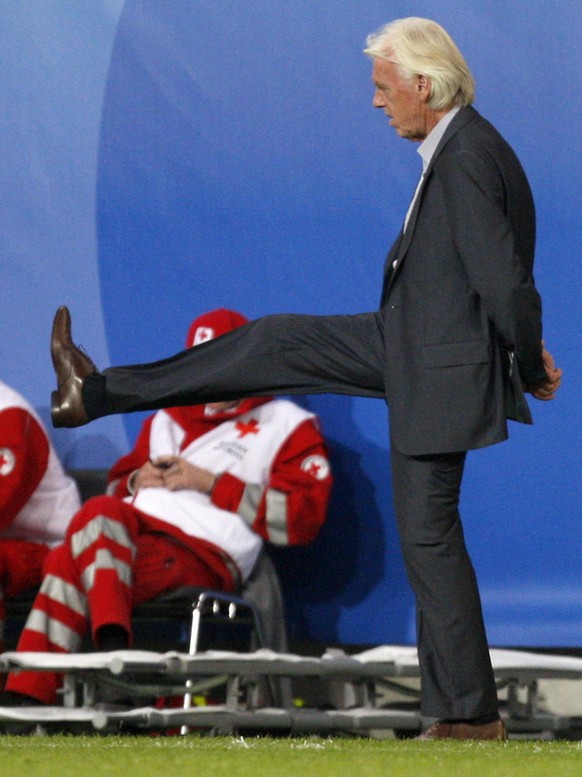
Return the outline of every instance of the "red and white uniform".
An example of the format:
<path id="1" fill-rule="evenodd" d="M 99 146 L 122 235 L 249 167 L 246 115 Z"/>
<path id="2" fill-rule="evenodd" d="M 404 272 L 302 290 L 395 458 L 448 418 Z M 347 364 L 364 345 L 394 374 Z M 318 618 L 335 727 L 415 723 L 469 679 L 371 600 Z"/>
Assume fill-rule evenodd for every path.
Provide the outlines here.
<path id="1" fill-rule="evenodd" d="M 160 411 L 147 421 L 132 454 L 120 460 L 110 473 L 116 493 L 144 512 L 178 528 L 187 535 L 208 541 L 225 551 L 237 568 L 236 575 L 244 580 L 251 571 L 261 546 L 260 537 L 278 545 L 306 544 L 314 539 L 324 521 L 331 482 L 327 453 L 314 416 L 289 400 L 248 399 L 235 410 L 208 416 L 201 407 L 186 407 Z M 165 489 L 147 488 L 132 497 L 127 496 L 127 477 L 149 458 L 155 459 L 166 454 L 179 455 L 191 463 L 219 475 L 211 496 L 193 491 L 171 492 Z"/>
<path id="2" fill-rule="evenodd" d="M 0 381 L 0 644 L 2 637 L 5 613 L 4 600 L 40 585 L 43 561 L 50 548 L 63 540 L 69 521 L 79 507 L 80 501 L 75 482 L 65 474 L 40 420 L 32 408 L 20 394 Z"/>
<path id="3" fill-rule="evenodd" d="M 247 399 L 235 410 L 211 415 L 201 406 L 161 410 L 146 421 L 132 452 L 118 461 L 110 473 L 110 495 L 89 500 L 71 522 L 64 545 L 48 554 L 43 583 L 18 645 L 18 650 L 76 652 L 90 623 L 93 636 L 102 625 L 117 624 L 131 634 L 131 612 L 133 605 L 184 585 L 200 585 L 234 591 L 251 572 L 264 540 L 279 544 L 301 544 L 313 541 L 325 519 L 332 481 L 325 445 L 313 415 L 287 400 Z M 219 476 L 210 495 L 187 489 L 144 488 L 130 495 L 127 483 L 133 473 L 148 461 L 167 454 L 177 456 Z M 10 676 L 7 688 L 36 698 L 45 703 L 52 703 L 59 679 L 46 673 L 27 672 Z"/>

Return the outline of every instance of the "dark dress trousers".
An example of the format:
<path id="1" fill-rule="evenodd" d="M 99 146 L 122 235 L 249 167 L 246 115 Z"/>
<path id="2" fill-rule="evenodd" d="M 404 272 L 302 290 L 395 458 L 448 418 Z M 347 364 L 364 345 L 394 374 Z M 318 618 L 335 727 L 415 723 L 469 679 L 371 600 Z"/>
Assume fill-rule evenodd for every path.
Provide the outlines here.
<path id="1" fill-rule="evenodd" d="M 228 334 L 160 362 L 104 370 L 108 412 L 122 412 L 270 394 L 336 393 L 384 398 L 389 406 L 394 502 L 405 561 L 417 604 L 423 714 L 440 718 L 475 718 L 495 714 L 497 703 L 476 580 L 465 546 L 458 511 L 458 499 L 466 451 L 503 441 L 507 436 L 507 418 L 532 423 L 522 386 L 535 387 L 546 379 L 541 353 L 541 304 L 532 276 L 536 217 L 529 185 L 517 157 L 498 132 L 471 107 L 465 107 L 453 118 L 430 162 L 405 232 L 401 233 L 387 256 L 380 311 L 356 315 L 330 316 L 278 315 L 261 318 Z"/>

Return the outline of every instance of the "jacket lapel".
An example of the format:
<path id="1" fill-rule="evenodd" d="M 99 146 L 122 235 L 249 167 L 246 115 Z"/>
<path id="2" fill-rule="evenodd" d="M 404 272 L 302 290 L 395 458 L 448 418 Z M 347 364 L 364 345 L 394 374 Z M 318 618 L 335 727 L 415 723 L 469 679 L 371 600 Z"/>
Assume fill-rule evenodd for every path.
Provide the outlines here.
<path id="1" fill-rule="evenodd" d="M 394 246 L 389 255 L 385 267 L 384 284 L 382 300 L 384 300 L 396 275 L 399 271 L 404 260 L 413 235 L 424 191 L 438 157 L 451 138 L 478 115 L 477 111 L 470 106 L 461 109 L 452 120 L 435 151 L 427 168 L 412 211 L 409 218 L 406 231 L 400 235 L 399 243 Z M 392 268 L 394 260 L 396 260 L 396 269 Z"/>

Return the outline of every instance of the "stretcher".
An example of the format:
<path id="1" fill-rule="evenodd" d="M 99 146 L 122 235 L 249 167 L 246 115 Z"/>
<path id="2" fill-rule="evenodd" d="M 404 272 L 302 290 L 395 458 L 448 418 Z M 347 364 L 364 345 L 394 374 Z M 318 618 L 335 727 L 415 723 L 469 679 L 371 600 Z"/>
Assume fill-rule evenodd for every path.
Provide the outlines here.
<path id="1" fill-rule="evenodd" d="M 0 655 L 0 671 L 57 671 L 65 676 L 62 705 L 49 707 L 0 707 L 0 721 L 24 721 L 37 724 L 40 730 L 57 724 L 97 732 L 127 730 L 138 731 L 180 729 L 182 733 L 193 730 L 224 734 L 246 731 L 294 734 L 330 734 L 347 732 L 365 736 L 392 731 L 398 736 L 413 736 L 424 727 L 418 700 L 403 704 L 385 704 L 381 688 L 419 678 L 418 656 L 415 647 L 385 645 L 348 656 L 331 650 L 318 657 L 260 649 L 252 653 L 209 651 L 193 655 L 172 651 L 164 653 L 130 650 L 101 653 L 66 654 L 9 652 Z M 506 698 L 502 712 L 510 736 L 528 736 L 580 738 L 582 718 L 545 711 L 538 701 L 539 680 L 582 680 L 582 658 L 514 650 L 491 649 L 491 658 L 496 681 Z M 261 681 L 278 678 L 331 683 L 344 690 L 344 707 L 335 709 L 268 705 L 261 694 Z M 157 698 L 184 698 L 181 706 L 148 705 L 119 709 L 117 705 L 98 702 L 98 689 L 104 686 Z M 227 689 L 223 703 L 193 707 L 197 692 L 221 681 Z"/>

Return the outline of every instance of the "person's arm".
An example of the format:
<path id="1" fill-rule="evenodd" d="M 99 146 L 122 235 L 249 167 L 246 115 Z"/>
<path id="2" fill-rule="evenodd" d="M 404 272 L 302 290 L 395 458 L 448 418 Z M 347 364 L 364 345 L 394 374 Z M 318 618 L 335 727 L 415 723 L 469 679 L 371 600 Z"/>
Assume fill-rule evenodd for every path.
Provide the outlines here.
<path id="1" fill-rule="evenodd" d="M 435 167 L 434 174 L 439 177 L 443 186 L 447 220 L 460 258 L 465 268 L 470 286 L 478 295 L 486 312 L 507 349 L 514 353 L 524 385 L 536 389 L 549 379 L 542 358 L 541 300 L 526 262 L 516 253 L 515 238 L 509 218 L 505 214 L 503 182 L 494 163 L 488 158 L 473 151 L 462 150 L 444 164 Z"/>
<path id="2" fill-rule="evenodd" d="M 326 446 L 314 421 L 306 420 L 285 441 L 273 463 L 268 483 L 264 485 L 244 482 L 228 473 L 219 476 L 212 490 L 211 497 L 213 503 L 223 509 L 238 513 L 263 539 L 278 545 L 296 545 L 309 543 L 314 540 L 325 520 L 332 484 L 332 478 Z"/>
<path id="3" fill-rule="evenodd" d="M 47 468 L 50 449 L 47 435 L 37 420 L 23 408 L 15 407 L 6 409 L 0 412 L 0 528 L 5 528 L 12 522 L 28 501 L 38 486 Z"/>
<path id="4" fill-rule="evenodd" d="M 208 495 L 212 503 L 223 510 L 240 515 L 262 538 L 276 545 L 303 545 L 315 539 L 326 517 L 332 481 L 327 450 L 315 422 L 307 419 L 284 442 L 272 465 L 268 483 L 248 483 L 228 472 L 216 475 L 208 470 L 195 466 L 179 456 L 165 456 L 159 461 L 167 467 L 163 472 L 164 485 L 172 491 L 191 489 Z"/>
<path id="5" fill-rule="evenodd" d="M 315 539 L 325 519 L 332 483 L 332 478 L 326 446 L 314 421 L 310 419 L 301 424 L 284 442 L 273 463 L 268 483 L 248 483 L 228 472 L 217 474 L 188 462 L 182 456 L 163 456 L 152 463 L 161 471 L 162 485 L 172 491 L 188 489 L 207 494 L 214 505 L 226 511 L 239 514 L 260 536 L 274 544 L 285 545 L 305 544 Z"/>
<path id="6" fill-rule="evenodd" d="M 148 464 L 150 452 L 150 436 L 154 415 L 145 420 L 132 451 L 119 459 L 108 472 L 108 493 L 123 498 L 135 492 L 139 486 L 144 487 L 136 482 L 136 478 L 141 469 Z"/>

